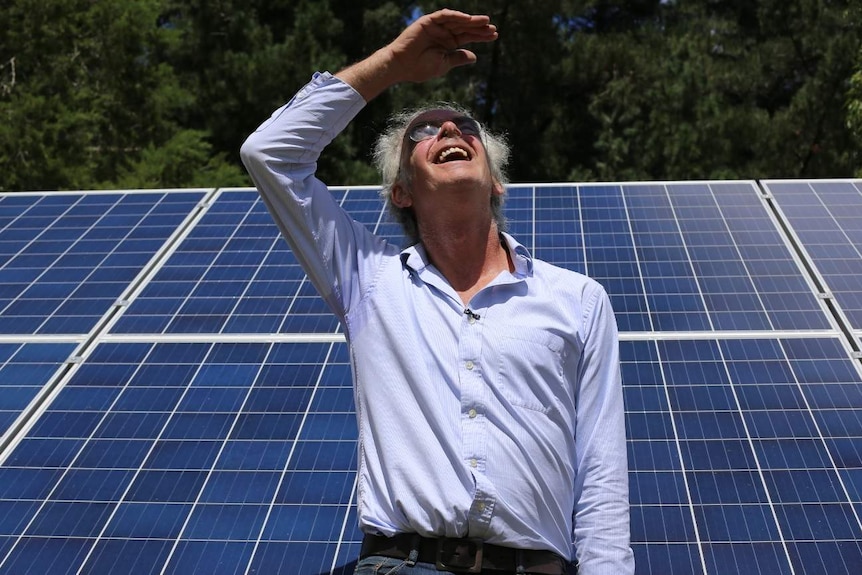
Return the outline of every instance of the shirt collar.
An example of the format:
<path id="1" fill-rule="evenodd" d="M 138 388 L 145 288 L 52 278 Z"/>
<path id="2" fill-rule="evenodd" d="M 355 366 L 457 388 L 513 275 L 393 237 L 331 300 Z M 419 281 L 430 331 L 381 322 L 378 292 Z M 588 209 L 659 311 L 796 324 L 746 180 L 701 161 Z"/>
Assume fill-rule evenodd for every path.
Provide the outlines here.
<path id="1" fill-rule="evenodd" d="M 514 267 L 514 275 L 517 277 L 528 277 L 533 275 L 533 258 L 528 249 L 521 244 L 513 237 L 505 232 L 501 232 L 501 239 L 505 242 L 512 259 Z"/>
<path id="2" fill-rule="evenodd" d="M 518 278 L 522 278 L 532 276 L 533 272 L 533 258 L 528 249 L 521 244 L 513 237 L 507 233 L 501 231 L 500 236 L 511 257 L 514 267 L 514 271 L 513 275 Z M 427 253 L 421 243 L 417 243 L 401 251 L 400 255 L 402 263 L 408 269 L 418 273 L 425 269 L 430 264 Z"/>

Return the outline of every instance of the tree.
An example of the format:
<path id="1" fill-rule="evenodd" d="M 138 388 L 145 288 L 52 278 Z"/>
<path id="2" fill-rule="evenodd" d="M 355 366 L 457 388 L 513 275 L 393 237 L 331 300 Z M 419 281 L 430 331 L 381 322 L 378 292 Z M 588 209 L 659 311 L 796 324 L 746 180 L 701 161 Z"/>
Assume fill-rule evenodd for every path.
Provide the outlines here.
<path id="1" fill-rule="evenodd" d="M 431 83 L 399 85 L 369 103 L 320 160 L 318 175 L 331 184 L 373 184 L 379 181 L 369 162 L 374 140 L 392 111 L 436 101 L 455 101 L 472 109 L 480 120 L 508 137 L 514 151 L 509 175 L 512 181 L 651 180 L 708 178 L 847 177 L 860 167 L 862 80 L 858 80 L 862 13 L 850 0 L 489 0 L 463 0 L 460 10 L 489 14 L 501 30 L 498 42 L 474 46 L 480 61 Z M 101 0 L 10 0 L 0 6 L 0 18 L 11 23 L 0 30 L 0 190 L 249 185 L 237 152 L 245 136 L 319 70 L 335 71 L 389 42 L 416 15 L 445 6 L 441 0 Z"/>
<path id="2" fill-rule="evenodd" d="M 158 59 L 158 54 L 166 50 L 173 39 L 171 31 L 155 25 L 163 8 L 161 0 L 143 0 L 139 2 L 90 2 L 83 0 L 57 0 L 45 3 L 31 0 L 16 0 L 0 10 L 3 21 L 14 22 L 0 37 L 0 58 L 5 62 L 0 111 L 5 121 L 0 129 L 0 189 L 76 189 L 111 186 L 125 168 L 138 160 L 148 145 L 161 145 L 182 129 L 178 122 L 184 108 L 193 102 L 193 95 L 181 88 L 171 67 Z"/>
<path id="3" fill-rule="evenodd" d="M 858 146 L 862 146 L 862 49 L 857 55 L 857 63 L 856 70 L 851 78 L 847 101 L 847 120 L 848 128 L 853 136 Z M 855 159 L 856 171 L 856 177 L 862 177 L 862 165 L 858 152 Z"/>
<path id="4" fill-rule="evenodd" d="M 597 158 L 589 168 L 600 179 L 682 179 L 705 178 L 828 177 L 849 175 L 856 145 L 850 139 L 841 106 L 852 67 L 852 56 L 859 48 L 860 22 L 846 19 L 847 3 L 835 2 L 766 0 L 756 3 L 694 1 L 666 3 L 657 24 L 643 26 L 616 42 L 625 56 L 615 58 L 611 76 L 591 102 L 591 111 L 601 127 L 596 134 Z"/>

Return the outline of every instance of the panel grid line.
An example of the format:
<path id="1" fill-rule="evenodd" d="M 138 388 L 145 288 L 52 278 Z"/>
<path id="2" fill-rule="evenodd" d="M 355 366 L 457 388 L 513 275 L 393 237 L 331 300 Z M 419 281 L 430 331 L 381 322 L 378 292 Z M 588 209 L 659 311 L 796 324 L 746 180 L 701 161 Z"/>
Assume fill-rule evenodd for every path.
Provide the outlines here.
<path id="1" fill-rule="evenodd" d="M 831 314 L 832 319 L 847 338 L 854 351 L 862 353 L 862 336 L 856 335 L 851 321 L 841 304 L 833 295 L 829 287 L 829 280 L 818 267 L 817 263 L 794 225 L 791 217 L 787 214 L 782 206 L 779 189 L 789 182 L 778 180 L 768 180 L 759 184 L 767 198 L 767 204 L 783 231 L 787 241 L 803 263 L 805 269 L 814 285 L 819 289 L 824 304 Z M 827 212 L 834 223 L 838 234 L 846 240 L 846 244 L 855 254 L 857 261 L 862 261 L 862 233 L 859 240 L 854 241 L 840 224 L 812 182 L 790 182 L 790 185 L 804 185 L 817 200 L 818 204 Z M 862 194 L 856 180 L 836 180 L 836 182 L 852 184 L 857 193 L 857 214 L 862 218 Z M 862 288 L 856 287 L 856 296 L 862 298 Z"/>
<path id="2" fill-rule="evenodd" d="M 59 487 L 63 479 L 71 470 L 71 464 L 62 472 L 61 476 L 40 504 L 38 510 L 28 522 L 26 526 L 21 531 L 15 542 L 0 561 L 0 569 L 2 569 L 12 554 L 15 548 L 26 535 L 40 514 Z M 94 426 L 93 431 L 87 439 L 87 441 L 91 441 L 94 437 L 96 431 L 103 422 L 107 419 L 110 409 L 107 409 L 103 414 L 98 425 Z M 120 400 L 122 394 L 118 394 L 112 405 L 116 405 Z M 83 449 L 83 444 L 81 448 L 76 454 L 75 459 L 79 458 Z M 102 529 L 107 528 L 109 521 L 106 521 Z M 129 482 L 126 490 L 127 492 L 133 482 Z M 138 366 L 138 370 L 142 366 Z M 127 383 L 123 389 L 129 384 Z"/>
<path id="3" fill-rule="evenodd" d="M 140 467 L 134 469 L 133 473 L 133 477 L 129 480 L 123 493 L 114 504 L 113 509 L 90 547 L 79 568 L 76 573 L 76 575 L 83 573 L 87 564 L 99 542 L 103 539 L 108 528 L 111 524 L 132 488 L 138 475 L 143 471 L 143 465 L 149 458 L 152 454 L 155 447 L 162 437 L 170 425 L 177 412 L 175 406 L 179 406 L 185 396 L 188 392 L 194 379 L 195 378 L 191 378 L 188 385 L 185 386 L 182 394 L 176 403 L 174 408 L 166 419 L 158 434 L 151 444 L 144 458 Z M 120 401 L 122 393 L 117 395 L 116 402 Z M 198 495 L 202 492 L 206 482 L 206 479 Z M 106 412 L 117 413 L 114 409 Z M 100 426 L 96 426 L 93 430 L 99 429 Z M 188 513 L 186 521 L 187 521 L 191 513 Z M 211 347 L 208 353 L 211 353 L 212 349 Z M 45 497 L 47 501 L 51 497 Z M 166 567 L 169 561 L 165 561 Z M 202 368 L 199 365 L 198 371 Z M 239 417 L 239 410 L 236 417 Z M 200 362 L 202 367 L 204 362 Z M 153 348 L 151 346 L 150 354 Z M 129 381 L 134 380 L 131 377 Z M 89 440 L 93 439 L 92 435 Z"/>
<path id="4" fill-rule="evenodd" d="M 692 280 L 697 289 L 701 304 L 706 312 L 706 317 L 710 331 L 715 331 L 715 327 L 709 305 L 708 305 L 699 279 L 693 265 L 694 260 L 690 253 L 684 233 L 680 224 L 680 220 L 677 214 L 677 209 L 673 202 L 668 186 L 666 184 L 664 188 L 668 203 L 676 224 L 682 247 L 686 257 L 686 264 L 688 269 L 691 274 Z"/>

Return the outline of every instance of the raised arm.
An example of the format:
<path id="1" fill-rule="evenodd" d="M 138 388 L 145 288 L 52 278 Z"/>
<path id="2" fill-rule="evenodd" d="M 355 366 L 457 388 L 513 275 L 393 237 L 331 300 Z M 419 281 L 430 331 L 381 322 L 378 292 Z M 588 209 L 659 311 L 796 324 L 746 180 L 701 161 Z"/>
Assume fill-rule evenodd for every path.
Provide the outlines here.
<path id="1" fill-rule="evenodd" d="M 491 24 L 488 16 L 472 15 L 452 10 L 445 9 L 418 18 L 393 41 L 367 58 L 339 72 L 335 75 L 351 86 L 368 102 L 391 86 L 403 82 L 421 82 L 445 75 L 452 68 L 474 63 L 477 56 L 471 51 L 463 48 L 465 44 L 494 41 L 497 37 L 496 27 Z"/>
<path id="2" fill-rule="evenodd" d="M 342 318 L 364 289 L 364 282 L 373 277 L 380 256 L 390 248 L 349 217 L 331 197 L 325 185 L 317 179 L 315 173 L 319 154 L 347 125 L 367 102 L 392 85 L 407 81 L 419 82 L 442 75 L 454 67 L 474 62 L 477 56 L 461 46 L 468 43 L 494 40 L 498 34 L 487 16 L 474 16 L 450 10 L 441 10 L 417 19 L 393 41 L 370 56 L 332 76 L 327 73 L 318 74 L 285 105 L 279 109 L 248 138 L 241 149 L 241 157 L 271 214 L 314 285 L 338 316 Z"/>

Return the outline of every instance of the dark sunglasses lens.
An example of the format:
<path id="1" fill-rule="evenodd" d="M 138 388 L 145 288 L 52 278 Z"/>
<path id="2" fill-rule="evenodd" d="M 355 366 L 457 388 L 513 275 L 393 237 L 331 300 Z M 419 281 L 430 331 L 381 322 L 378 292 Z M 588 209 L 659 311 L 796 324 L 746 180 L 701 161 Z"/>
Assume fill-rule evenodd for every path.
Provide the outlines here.
<path id="1" fill-rule="evenodd" d="M 462 134 L 474 135 L 478 135 L 480 131 L 478 123 L 473 119 L 468 117 L 459 118 L 459 119 L 455 122 Z"/>
<path id="2" fill-rule="evenodd" d="M 440 125 L 435 126 L 431 123 L 424 123 L 415 126 L 410 129 L 408 133 L 410 140 L 417 143 L 429 138 L 436 136 L 439 131 Z"/>
<path id="3" fill-rule="evenodd" d="M 436 137 L 442 125 L 446 120 L 436 120 L 418 124 L 409 129 L 408 136 L 411 141 L 417 143 L 429 138 Z M 460 117 L 453 120 L 461 133 L 468 135 L 477 135 L 481 132 L 478 123 L 473 119 L 469 117 Z"/>

